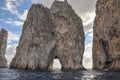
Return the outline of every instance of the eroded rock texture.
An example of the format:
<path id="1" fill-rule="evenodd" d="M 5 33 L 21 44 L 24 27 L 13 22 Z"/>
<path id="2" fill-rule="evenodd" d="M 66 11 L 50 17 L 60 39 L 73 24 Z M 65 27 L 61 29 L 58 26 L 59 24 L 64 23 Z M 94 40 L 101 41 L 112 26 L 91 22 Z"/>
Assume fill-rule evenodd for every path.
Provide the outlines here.
<path id="1" fill-rule="evenodd" d="M 54 58 L 58 58 L 60 60 L 62 67 L 62 69 L 83 69 L 82 61 L 83 57 L 84 49 L 84 33 L 83 29 L 82 20 L 77 16 L 75 12 L 72 8 L 68 3 L 67 0 L 64 1 L 66 2 L 54 1 L 54 2 L 50 10 L 52 14 L 53 21 L 56 26 L 55 31 L 56 36 L 55 39 L 56 37 L 55 53 L 54 51 L 52 58 L 48 61 L 50 61 Z"/>
<path id="2" fill-rule="evenodd" d="M 27 18 L 27 19 L 24 24 L 22 32 L 22 35 L 20 39 L 19 45 L 18 45 L 16 54 L 10 66 L 11 68 L 15 68 L 30 69 L 41 69 L 45 70 L 47 68 L 48 60 L 48 56 L 52 53 L 53 49 L 54 45 L 55 47 L 54 32 L 54 27 L 55 27 L 52 22 L 52 17 L 49 9 L 45 7 L 40 4 L 33 4 L 29 11 Z"/>
<path id="3" fill-rule="evenodd" d="M 96 69 L 100 69 L 105 70 L 103 69 L 114 70 L 120 70 L 120 0 L 98 0 L 96 6 L 96 16 L 94 26 L 94 33 L 93 50 L 93 68 Z"/>
<path id="4" fill-rule="evenodd" d="M 46 8 L 39 4 L 37 5 L 33 5 L 30 10 L 28 14 L 27 19 L 24 24 L 22 34 L 19 45 L 17 48 L 17 52 L 16 55 L 11 64 L 11 68 L 20 68 L 27 69 L 25 68 L 32 69 L 43 69 L 51 70 L 53 65 L 53 61 L 56 57 L 57 58 L 60 60 L 62 67 L 62 69 L 83 69 L 82 62 L 83 55 L 84 49 L 84 35 L 82 21 L 75 13 L 71 6 L 66 2 L 68 1 L 63 2 L 59 1 L 54 1 L 54 2 L 50 10 L 47 8 Z"/>
<path id="5" fill-rule="evenodd" d="M 5 57 L 6 49 L 7 43 L 7 39 L 8 33 L 5 29 L 1 29 L 0 34 L 0 68 L 7 67 L 7 61 Z"/>

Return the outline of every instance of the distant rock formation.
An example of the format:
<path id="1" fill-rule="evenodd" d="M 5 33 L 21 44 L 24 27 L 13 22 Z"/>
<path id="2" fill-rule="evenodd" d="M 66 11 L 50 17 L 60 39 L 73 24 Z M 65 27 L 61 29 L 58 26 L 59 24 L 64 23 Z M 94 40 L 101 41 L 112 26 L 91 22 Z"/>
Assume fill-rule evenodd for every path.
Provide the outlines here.
<path id="1" fill-rule="evenodd" d="M 0 34 L 0 68 L 8 67 L 7 66 L 7 61 L 5 57 L 6 49 L 7 43 L 7 39 L 8 33 L 5 29 L 1 29 Z"/>
<path id="2" fill-rule="evenodd" d="M 94 28 L 94 35 L 93 39 L 94 37 L 93 44 L 93 67 L 94 69 L 98 69 L 105 70 L 103 69 L 114 70 L 120 70 L 120 0 L 98 0 L 96 6 L 96 16 L 94 25 L 93 30 Z"/>
<path id="3" fill-rule="evenodd" d="M 84 49 L 84 35 L 82 21 L 75 13 L 72 9 L 70 5 L 66 2 L 54 1 L 54 2 L 50 10 L 39 4 L 33 4 L 28 14 L 27 19 L 24 24 L 21 38 L 19 44 L 17 48 L 17 51 L 15 56 L 11 63 L 10 68 L 15 68 L 30 69 L 35 70 L 33 69 L 47 70 L 51 70 L 51 69 L 53 65 L 53 59 L 57 58 L 60 60 L 62 67 L 62 69 L 83 69 L 82 62 L 83 55 Z"/>
<path id="4" fill-rule="evenodd" d="M 83 57 L 84 49 L 84 42 L 85 38 L 84 37 L 84 33 L 82 21 L 80 18 L 80 17 L 77 16 L 75 12 L 72 8 L 67 2 L 68 1 L 62 2 L 58 1 L 54 1 L 54 2 L 50 10 L 52 14 L 53 21 L 56 26 L 55 30 L 56 38 L 56 51 L 52 57 L 50 61 L 57 57 L 60 61 L 62 65 L 62 69 L 83 69 L 82 61 Z"/>

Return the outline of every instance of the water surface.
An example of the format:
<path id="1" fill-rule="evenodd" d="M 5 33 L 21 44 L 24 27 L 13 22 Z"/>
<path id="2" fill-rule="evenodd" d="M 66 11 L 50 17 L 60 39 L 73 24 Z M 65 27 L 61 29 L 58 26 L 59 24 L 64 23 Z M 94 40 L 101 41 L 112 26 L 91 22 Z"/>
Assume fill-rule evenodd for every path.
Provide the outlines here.
<path id="1" fill-rule="evenodd" d="M 120 80 L 120 72 L 102 72 L 98 71 L 86 70 L 71 72 L 63 72 L 55 70 L 56 71 L 48 72 L 33 71 L 29 71 L 21 70 L 13 69 L 1 68 L 0 71 L 0 80 Z"/>

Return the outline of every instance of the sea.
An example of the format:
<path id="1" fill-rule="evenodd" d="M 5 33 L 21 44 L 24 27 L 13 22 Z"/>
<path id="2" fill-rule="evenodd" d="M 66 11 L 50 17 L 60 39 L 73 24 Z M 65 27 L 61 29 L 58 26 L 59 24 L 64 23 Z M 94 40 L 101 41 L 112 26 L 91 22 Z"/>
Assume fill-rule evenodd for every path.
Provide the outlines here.
<path id="1" fill-rule="evenodd" d="M 29 71 L 25 70 L 15 69 L 1 68 L 0 71 L 0 80 L 120 80 L 120 72 L 104 71 L 87 70 L 69 71 L 68 73 L 68 71 L 64 72 L 61 71 L 56 69 L 50 72 L 46 72 L 34 71 Z"/>

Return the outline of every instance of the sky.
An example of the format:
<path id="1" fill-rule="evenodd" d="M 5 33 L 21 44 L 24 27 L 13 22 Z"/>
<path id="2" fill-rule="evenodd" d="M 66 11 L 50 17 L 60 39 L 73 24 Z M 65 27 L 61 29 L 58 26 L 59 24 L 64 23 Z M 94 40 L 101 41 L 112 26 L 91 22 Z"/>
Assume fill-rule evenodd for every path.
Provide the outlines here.
<path id="1" fill-rule="evenodd" d="M 54 0 L 0 0 L 0 29 L 3 28 L 7 30 L 8 32 L 8 40 L 7 44 L 6 57 L 8 61 L 8 65 L 10 63 L 16 52 L 16 46 L 18 45 L 19 39 L 21 35 L 22 31 L 22 27 L 24 23 L 24 22 L 26 19 L 27 14 L 32 4 L 42 4 L 47 7 L 50 8 L 50 7 Z M 77 15 L 81 17 L 83 22 L 85 34 L 85 49 L 83 61 L 83 65 L 87 68 L 91 68 L 92 66 L 92 46 L 93 30 L 93 23 L 95 15 L 95 8 L 96 0 L 68 0 L 68 3 L 71 4 L 72 7 L 75 11 Z M 58 65 L 57 62 L 58 62 L 56 59 L 56 65 Z M 65 0 L 61 0 L 59 1 L 63 1 Z"/>

